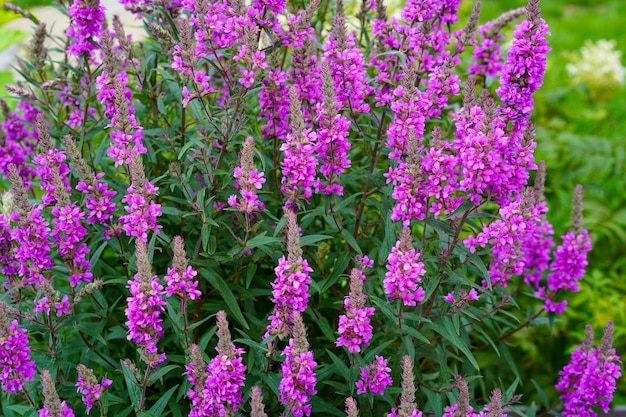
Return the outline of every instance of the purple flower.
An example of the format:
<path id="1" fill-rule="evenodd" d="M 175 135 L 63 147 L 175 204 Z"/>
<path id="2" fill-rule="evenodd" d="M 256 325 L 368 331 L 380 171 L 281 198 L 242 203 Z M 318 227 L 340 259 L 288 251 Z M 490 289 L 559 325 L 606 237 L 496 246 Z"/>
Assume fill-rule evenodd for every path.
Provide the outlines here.
<path id="1" fill-rule="evenodd" d="M 505 121 L 511 122 L 513 129 L 519 133 L 527 127 L 534 104 L 532 94 L 540 88 L 543 83 L 543 78 L 546 68 L 546 57 L 550 49 L 547 44 L 546 36 L 550 34 L 547 24 L 540 16 L 540 11 L 536 2 L 529 2 L 526 12 L 526 20 L 517 25 L 513 34 L 514 38 L 502 71 L 500 86 L 497 90 L 497 95 L 501 98 L 503 107 L 499 111 Z"/>
<path id="2" fill-rule="evenodd" d="M 166 285 L 166 295 L 168 298 L 175 295 L 184 300 L 188 299 L 193 300 L 201 296 L 201 292 L 197 288 L 198 282 L 195 278 L 197 273 L 188 263 L 183 240 L 179 235 L 174 238 L 174 257 L 171 268 L 168 268 L 167 274 L 164 278 Z"/>
<path id="3" fill-rule="evenodd" d="M 592 326 L 587 326 L 585 339 L 581 346 L 577 346 L 571 356 L 570 363 L 559 372 L 560 378 L 555 387 L 558 391 L 565 393 L 559 398 L 564 402 L 563 416 L 568 417 L 594 417 L 598 414 L 592 408 L 598 405 L 606 414 L 609 410 L 609 406 L 616 388 L 616 381 L 621 377 L 620 357 L 616 355 L 615 349 L 611 347 L 613 342 L 613 325 L 610 321 L 605 330 L 600 347 L 594 349 L 593 332 Z"/>
<path id="4" fill-rule="evenodd" d="M 240 212 L 251 213 L 255 211 L 263 210 L 264 205 L 259 199 L 256 191 L 261 189 L 265 182 L 264 173 L 258 171 L 254 165 L 253 159 L 254 153 L 254 138 L 248 137 L 244 143 L 243 149 L 240 155 L 240 165 L 234 169 L 234 178 L 236 179 L 235 188 L 241 191 L 242 200 L 238 200 L 235 196 L 230 196 L 228 200 L 229 205 L 237 208 Z"/>
<path id="5" fill-rule="evenodd" d="M 296 417 L 309 416 L 311 411 L 310 396 L 316 394 L 315 385 L 317 379 L 313 369 L 318 365 L 314 360 L 313 352 L 309 350 L 309 345 L 306 339 L 306 330 L 302 321 L 300 314 L 296 312 L 293 318 L 294 323 L 293 328 L 293 336 L 289 341 L 288 345 L 283 351 L 285 359 L 281 365 L 281 372 L 282 378 L 278 388 L 279 392 L 279 401 L 284 404 L 288 411 Z"/>
<path id="6" fill-rule="evenodd" d="M 276 278 L 271 284 L 273 289 L 271 301 L 275 304 L 273 313 L 269 317 L 270 323 L 267 328 L 264 338 L 274 335 L 282 339 L 290 332 L 294 315 L 303 313 L 307 307 L 309 298 L 308 289 L 311 280 L 309 273 L 313 271 L 306 260 L 302 258 L 302 251 L 300 247 L 300 239 L 296 213 L 292 210 L 287 208 L 285 212 L 287 219 L 287 240 L 288 256 L 281 257 L 275 270 Z"/>
<path id="7" fill-rule="evenodd" d="M 387 365 L 387 359 L 380 356 L 376 356 L 374 361 L 364 368 L 360 368 L 360 380 L 356 382 L 357 394 L 363 394 L 369 390 L 373 395 L 383 395 L 386 387 L 391 386 L 393 382 L 390 375 L 391 369 Z"/>
<path id="8" fill-rule="evenodd" d="M 128 306 L 125 310 L 127 320 L 128 333 L 127 338 L 142 348 L 142 360 L 152 366 L 156 366 L 165 360 L 165 354 L 158 355 L 157 341 L 163 336 L 163 330 L 161 314 L 164 312 L 166 303 L 163 299 L 163 288 L 156 275 L 151 275 L 151 267 L 149 263 L 146 245 L 142 240 L 136 240 L 136 253 L 138 270 L 133 279 L 128 281 L 128 286 L 131 296 L 127 298 Z"/>
<path id="9" fill-rule="evenodd" d="M 365 307 L 365 301 L 367 297 L 362 291 L 362 284 L 365 278 L 362 272 L 356 268 L 351 271 L 350 282 L 350 295 L 344 299 L 344 305 L 347 314 L 339 316 L 339 322 L 338 331 L 340 335 L 336 342 L 336 347 L 345 346 L 350 353 L 360 352 L 362 348 L 367 347 L 372 337 L 372 326 L 370 322 L 370 318 L 376 310 L 372 307 Z"/>
<path id="10" fill-rule="evenodd" d="M 415 306 L 417 302 L 423 302 L 426 291 L 419 285 L 422 281 L 421 277 L 425 274 L 424 264 L 419 261 L 420 254 L 412 245 L 412 239 L 410 229 L 406 226 L 403 230 L 400 238 L 389 254 L 387 261 L 387 270 L 383 284 L 384 290 L 391 302 L 400 298 L 403 305 L 410 306 Z"/>
<path id="11" fill-rule="evenodd" d="M 478 31 L 482 39 L 480 43 L 475 38 L 473 41 L 474 50 L 473 57 L 468 70 L 470 76 L 475 77 L 479 76 L 495 78 L 503 67 L 500 42 L 506 38 L 493 30 L 494 26 L 492 22 L 488 22 L 479 27 Z"/>
<path id="12" fill-rule="evenodd" d="M 33 381 L 37 369 L 35 363 L 31 360 L 30 349 L 28 345 L 27 330 L 18 328 L 18 320 L 9 321 L 6 309 L 4 305 L 0 305 L 0 387 L 9 393 L 14 394 L 23 389 L 24 385 L 24 381 Z"/>
<path id="13" fill-rule="evenodd" d="M 346 34 L 345 20 L 343 16 L 335 15 L 333 23 L 333 28 L 323 46 L 324 51 L 323 56 L 326 63 L 328 63 L 334 86 L 336 99 L 340 108 L 350 109 L 355 113 L 365 113 L 369 111 L 369 105 L 363 101 L 371 92 L 371 88 L 366 85 L 366 72 L 362 49 L 356 46 L 354 33 Z"/>
<path id="14" fill-rule="evenodd" d="M 37 285 L 45 281 L 44 272 L 52 268 L 54 264 L 50 256 L 50 244 L 48 240 L 50 229 L 48 223 L 41 214 L 42 208 L 36 207 L 26 214 L 27 217 L 20 219 L 20 224 L 12 229 L 11 236 L 15 243 L 13 254 L 15 261 L 19 263 L 19 276 L 23 278 L 23 285 Z"/>
<path id="15" fill-rule="evenodd" d="M 111 200 L 117 193 L 110 189 L 108 183 L 99 181 L 104 175 L 104 173 L 100 173 L 93 176 L 93 181 L 89 184 L 81 181 L 76 185 L 76 189 L 86 195 L 85 205 L 88 211 L 87 216 L 87 224 L 97 223 L 104 225 L 109 225 L 116 210 L 115 204 Z"/>
<path id="16" fill-rule="evenodd" d="M 242 391 L 245 381 L 246 367 L 243 363 L 242 355 L 244 350 L 236 347 L 231 341 L 231 337 L 225 312 L 220 310 L 217 314 L 218 338 L 218 343 L 216 347 L 218 353 L 206 367 L 201 354 L 196 344 L 191 346 L 190 362 L 186 367 L 186 374 L 193 388 L 187 394 L 192 401 L 191 417 L 203 417 L 230 416 L 237 411 L 242 401 Z"/>
<path id="17" fill-rule="evenodd" d="M 283 160 L 281 164 L 282 179 L 281 184 L 281 190 L 290 200 L 295 201 L 300 198 L 307 199 L 312 196 L 312 190 L 315 180 L 318 161 L 315 155 L 317 140 L 317 133 L 309 129 L 305 129 L 300 132 L 289 133 L 280 148 L 283 153 Z"/>
<path id="18" fill-rule="evenodd" d="M 112 384 L 112 380 L 107 379 L 103 377 L 99 383 L 92 370 L 81 364 L 77 365 L 78 376 L 78 380 L 76 384 L 77 392 L 82 395 L 82 400 L 86 407 L 86 413 L 89 414 L 94 404 L 99 401 L 104 391 Z"/>
<path id="19" fill-rule="evenodd" d="M 95 41 L 100 33 L 102 25 L 104 22 L 104 10 L 101 6 L 99 0 L 75 0 L 69 9 L 69 14 L 71 23 L 67 30 L 66 34 L 68 38 L 72 38 L 67 50 L 68 54 L 74 56 L 79 57 L 83 54 L 87 54 L 89 58 L 93 58 L 93 52 L 98 49 Z"/>

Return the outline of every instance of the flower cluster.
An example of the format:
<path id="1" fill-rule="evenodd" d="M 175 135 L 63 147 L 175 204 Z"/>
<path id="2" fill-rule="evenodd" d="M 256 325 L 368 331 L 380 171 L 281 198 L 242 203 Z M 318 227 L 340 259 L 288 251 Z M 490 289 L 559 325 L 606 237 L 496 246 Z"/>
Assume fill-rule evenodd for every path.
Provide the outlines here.
<path id="1" fill-rule="evenodd" d="M 282 178 L 282 184 L 281 191 L 288 197 L 289 201 L 296 201 L 299 199 L 307 199 L 311 197 L 313 188 L 318 161 L 315 156 L 315 152 L 317 140 L 317 133 L 308 128 L 304 128 L 304 121 L 301 109 L 301 103 L 294 88 L 290 88 L 290 95 L 291 101 L 290 106 L 291 124 L 292 131 L 285 138 L 284 142 L 280 148 L 284 156 L 281 164 Z"/>
<path id="2" fill-rule="evenodd" d="M 559 372 L 560 378 L 555 387 L 558 391 L 565 393 L 560 397 L 564 402 L 563 416 L 568 417 L 590 417 L 598 415 L 593 410 L 593 406 L 599 406 L 605 414 L 609 412 L 609 406 L 616 388 L 616 382 L 621 375 L 620 365 L 621 361 L 612 347 L 613 341 L 613 323 L 609 322 L 606 327 L 599 347 L 594 348 L 593 333 L 591 326 L 587 326 L 585 339 L 581 346 L 577 346 L 571 356 L 570 363 Z"/>
<path id="3" fill-rule="evenodd" d="M 412 245 L 412 238 L 410 229 L 404 226 L 400 238 L 392 249 L 387 260 L 387 270 L 383 284 L 384 290 L 389 300 L 393 301 L 399 298 L 404 306 L 415 306 L 417 302 L 424 302 L 425 290 L 419 285 L 422 281 L 421 277 L 425 274 L 424 264 L 419 261 L 420 254 Z"/>
<path id="4" fill-rule="evenodd" d="M 11 238 L 13 242 L 13 260 L 17 265 L 17 273 L 22 280 L 21 285 L 38 285 L 46 280 L 43 273 L 51 268 L 54 264 L 50 255 L 50 243 L 48 239 L 50 232 L 49 224 L 42 215 L 42 206 L 35 207 L 30 204 L 20 175 L 15 165 L 9 165 L 9 175 L 11 182 L 11 190 L 15 203 L 15 210 L 10 220 L 18 222 L 19 226 L 11 228 Z"/>
<path id="5" fill-rule="evenodd" d="M 449 293 L 443 297 L 444 301 L 448 303 L 453 304 L 455 308 L 460 309 L 467 305 L 471 301 L 476 301 L 480 298 L 477 291 L 474 287 L 468 291 L 464 290 L 460 290 L 457 297 L 454 291 Z"/>
<path id="6" fill-rule="evenodd" d="M 392 385 L 393 381 L 390 375 L 391 369 L 387 365 L 387 359 L 380 356 L 376 356 L 374 361 L 364 368 L 360 368 L 360 379 L 356 382 L 357 394 L 362 394 L 369 391 L 374 395 L 383 395 L 386 388 L 387 387 Z"/>
<path id="7" fill-rule="evenodd" d="M 369 106 L 364 100 L 371 92 L 371 88 L 367 86 L 365 64 L 361 48 L 357 47 L 354 33 L 346 34 L 346 26 L 344 17 L 338 12 L 333 19 L 333 28 L 328 37 L 327 41 L 323 46 L 324 51 L 323 55 L 324 61 L 328 64 L 334 87 L 337 101 L 342 108 L 350 109 L 355 113 L 365 113 L 369 111 Z"/>
<path id="8" fill-rule="evenodd" d="M 167 273 L 164 278 L 166 285 L 165 292 L 167 297 L 177 296 L 182 299 L 194 300 L 201 296 L 201 292 L 197 289 L 198 283 L 196 278 L 197 272 L 188 263 L 183 239 L 179 236 L 174 237 L 174 255 L 172 267 L 168 268 Z"/>
<path id="9" fill-rule="evenodd" d="M 130 169 L 131 173 L 131 185 L 127 190 L 127 194 L 121 201 L 127 205 L 124 208 L 128 214 L 119 217 L 119 221 L 128 237 L 129 236 L 147 242 L 148 232 L 151 231 L 158 233 L 161 227 L 157 223 L 157 219 L 161 214 L 161 206 L 152 201 L 151 197 L 157 194 L 158 188 L 154 186 L 146 179 L 142 160 L 138 154 L 133 154 L 132 161 Z"/>
<path id="10" fill-rule="evenodd" d="M 540 217 L 539 213 L 536 207 L 536 201 L 533 189 L 528 189 L 524 195 L 513 201 L 508 205 L 500 208 L 501 219 L 496 220 L 484 228 L 482 232 L 475 236 L 470 236 L 463 242 L 473 253 L 477 246 L 485 247 L 491 245 L 492 258 L 489 267 L 491 285 L 498 285 L 505 287 L 513 275 L 522 275 L 524 271 L 524 265 L 520 245 L 527 233 L 533 230 L 536 226 Z M 486 280 L 482 284 L 486 288 L 490 286 Z"/>
<path id="11" fill-rule="evenodd" d="M 473 77 L 491 77 L 495 78 L 502 68 L 501 42 L 506 38 L 498 33 L 497 28 L 492 21 L 487 23 L 479 27 L 478 31 L 482 39 L 480 43 L 475 38 L 473 42 L 474 50 L 473 59 L 468 70 L 469 74 Z"/>
<path id="12" fill-rule="evenodd" d="M 0 385 L 1 389 L 11 394 L 15 394 L 23 389 L 25 381 L 33 381 L 36 371 L 36 366 L 31 358 L 26 329 L 19 329 L 17 320 L 10 320 L 8 316 L 8 309 L 6 305 L 0 302 Z"/>
<path id="13" fill-rule="evenodd" d="M 608 97 L 619 87 L 624 86 L 626 75 L 626 68 L 621 63 L 621 51 L 615 51 L 616 41 L 601 39 L 594 43 L 589 40 L 585 41 L 584 46 L 580 48 L 580 53 L 572 56 L 571 61 L 566 67 L 567 72 L 572 78 L 572 83 L 577 84 L 583 84 L 588 87 L 591 95 L 594 99 L 604 99 Z"/>
<path id="14" fill-rule="evenodd" d="M 338 106 L 328 64 L 323 64 L 323 86 L 324 100 L 323 105 L 318 103 L 317 116 L 320 126 L 317 132 L 317 144 L 316 151 L 321 159 L 322 164 L 319 170 L 323 177 L 316 180 L 315 189 L 316 193 L 343 195 L 343 186 L 339 184 L 339 177 L 351 164 L 347 154 L 350 149 L 348 138 L 350 127 L 350 122 L 346 117 L 338 113 Z"/>
<path id="15" fill-rule="evenodd" d="M 77 365 L 78 379 L 76 384 L 77 392 L 82 395 L 82 400 L 86 407 L 86 413 L 89 414 L 94 404 L 99 401 L 105 390 L 112 384 L 112 380 L 103 377 L 99 383 L 92 370 L 81 364 Z"/>
<path id="16" fill-rule="evenodd" d="M 104 12 L 99 0 L 75 0 L 69 9 L 69 14 L 71 23 L 67 30 L 66 35 L 73 39 L 67 50 L 68 54 L 76 57 L 80 57 L 85 53 L 90 59 L 97 48 L 95 41 L 100 33 L 104 20 Z"/>
<path id="17" fill-rule="evenodd" d="M 572 230 L 568 232 L 562 237 L 563 242 L 555 251 L 546 282 L 546 286 L 540 286 L 535 295 L 540 298 L 545 298 L 545 310 L 559 314 L 563 313 L 567 305 L 567 299 L 560 302 L 555 301 L 556 296 L 563 290 L 575 292 L 579 291 L 578 281 L 583 278 L 587 264 L 587 254 L 591 249 L 591 242 L 588 232 L 582 228 L 582 186 L 578 185 L 574 192 L 572 215 Z"/>
<path id="18" fill-rule="evenodd" d="M 336 342 L 336 347 L 345 346 L 350 353 L 360 352 L 362 348 L 367 347 L 372 337 L 372 326 L 370 322 L 370 318 L 376 310 L 372 307 L 365 307 L 365 301 L 367 297 L 363 292 L 363 284 L 365 277 L 362 271 L 354 267 L 350 276 L 350 294 L 344 299 L 344 307 L 347 313 L 339 316 L 339 320 L 338 331 L 340 335 Z"/>
<path id="19" fill-rule="evenodd" d="M 7 104 L 4 100 L 0 99 L 0 108 L 3 120 L 0 126 L 0 171 L 5 179 L 8 174 L 8 167 L 12 164 L 16 166 L 21 178 L 29 185 L 28 180 L 34 172 L 33 168 L 25 162 L 33 156 L 33 152 L 37 139 L 36 129 L 33 128 L 37 115 L 41 113 L 35 106 L 23 100 L 19 100 L 15 111 L 13 113 Z"/>
<path id="20" fill-rule="evenodd" d="M 39 417 L 74 417 L 74 411 L 67 405 L 66 401 L 61 402 L 56 390 L 51 374 L 48 370 L 44 369 L 41 376 L 41 383 L 43 387 L 44 401 L 44 407 L 38 410 Z"/>
<path id="21" fill-rule="evenodd" d="M 156 275 L 152 276 L 151 271 L 151 266 L 149 262 L 146 244 L 140 240 L 136 240 L 137 272 L 132 280 L 128 280 L 128 286 L 131 296 L 127 298 L 128 305 L 125 311 L 127 322 L 128 332 L 127 339 L 132 341 L 141 348 L 142 360 L 148 364 L 154 367 L 165 360 L 165 354 L 158 355 L 157 341 L 163 336 L 163 320 L 161 316 L 165 309 L 166 302 L 162 298 L 163 288 Z"/>
<path id="22" fill-rule="evenodd" d="M 287 414 L 291 413 L 296 417 L 309 416 L 311 411 L 310 396 L 316 394 L 315 385 L 317 379 L 313 369 L 318 365 L 314 360 L 313 352 L 309 350 L 309 345 L 306 338 L 306 330 L 302 318 L 298 312 L 294 312 L 293 317 L 293 337 L 289 340 L 289 344 L 283 351 L 285 359 L 281 365 L 281 372 L 282 378 L 279 384 L 279 400 L 288 410 Z"/>
<path id="23" fill-rule="evenodd" d="M 551 50 L 548 46 L 546 36 L 551 35 L 546 22 L 540 17 L 539 0 L 530 0 L 526 10 L 526 20 L 517 25 L 513 34 L 514 39 L 509 50 L 507 58 L 502 69 L 499 87 L 496 92 L 503 102 L 499 112 L 503 119 L 511 123 L 514 130 L 520 133 L 527 127 L 534 104 L 532 94 L 540 88 L 543 83 L 543 78 L 546 68 L 546 55 Z"/>
<path id="24" fill-rule="evenodd" d="M 391 412 L 386 417 L 400 417 L 404 416 L 409 417 L 422 417 L 422 413 L 418 408 L 415 401 L 415 395 L 416 391 L 415 384 L 415 377 L 413 371 L 413 364 L 409 356 L 406 354 L 403 358 L 402 369 L 402 381 L 401 385 L 402 389 L 402 393 L 400 399 L 400 404 L 398 409 L 392 408 Z"/>
<path id="25" fill-rule="evenodd" d="M 242 391 L 245 381 L 246 367 L 243 363 L 243 349 L 238 348 L 232 343 L 225 312 L 220 310 L 217 314 L 218 338 L 218 344 L 216 348 L 218 355 L 211 360 L 207 366 L 204 362 L 197 346 L 192 344 L 191 349 L 190 362 L 186 367 L 186 374 L 193 388 L 187 394 L 192 402 L 191 417 L 228 416 L 237 411 L 242 401 Z"/>
<path id="26" fill-rule="evenodd" d="M 244 143 L 243 149 L 240 155 L 240 165 L 234 169 L 234 178 L 236 179 L 235 188 L 239 190 L 241 194 L 241 201 L 234 194 L 229 197 L 228 202 L 231 207 L 236 207 L 240 212 L 250 213 L 264 209 L 264 204 L 259 199 L 256 191 L 261 189 L 265 182 L 264 173 L 257 170 L 253 163 L 254 149 L 254 138 L 248 137 Z"/>
<path id="27" fill-rule="evenodd" d="M 309 273 L 313 271 L 306 260 L 302 258 L 302 252 L 299 241 L 299 231 L 297 223 L 296 213 L 287 208 L 285 212 L 287 219 L 287 240 L 288 256 L 279 258 L 278 265 L 275 269 L 276 279 L 272 284 L 272 296 L 271 300 L 274 304 L 274 310 L 269 318 L 270 322 L 264 337 L 275 335 L 282 339 L 290 332 L 290 327 L 293 322 L 293 315 L 302 313 L 306 310 L 309 298 L 308 289 L 311 280 Z"/>

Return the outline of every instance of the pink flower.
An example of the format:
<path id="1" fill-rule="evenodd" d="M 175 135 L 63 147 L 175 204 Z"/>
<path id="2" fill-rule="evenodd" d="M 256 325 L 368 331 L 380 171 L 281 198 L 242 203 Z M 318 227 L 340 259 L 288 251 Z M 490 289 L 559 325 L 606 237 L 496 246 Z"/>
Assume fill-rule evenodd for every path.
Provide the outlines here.
<path id="1" fill-rule="evenodd" d="M 387 359 L 380 356 L 376 356 L 374 361 L 365 368 L 360 368 L 360 373 L 361 377 L 359 381 L 356 382 L 357 394 L 363 394 L 369 390 L 373 395 L 383 395 L 386 387 L 391 386 L 393 382 L 390 375 L 391 369 L 387 365 Z"/>

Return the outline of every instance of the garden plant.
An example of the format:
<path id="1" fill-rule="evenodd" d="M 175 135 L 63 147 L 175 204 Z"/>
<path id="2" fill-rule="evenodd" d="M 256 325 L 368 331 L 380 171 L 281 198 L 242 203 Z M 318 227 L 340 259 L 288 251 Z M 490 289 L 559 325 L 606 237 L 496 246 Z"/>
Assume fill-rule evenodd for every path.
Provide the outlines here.
<path id="1" fill-rule="evenodd" d="M 144 20 L 146 39 L 132 40 L 117 19 L 107 21 L 99 0 L 77 0 L 58 4 L 71 19 L 63 38 L 49 36 L 46 23 L 12 5 L 6 7 L 32 20 L 36 27 L 26 59 L 18 61 L 19 83 L 6 87 L 13 97 L 0 102 L 3 118 L 0 134 L 0 169 L 4 176 L 0 228 L 0 414 L 8 416 L 171 416 L 507 416 L 593 416 L 608 409 L 621 372 L 610 320 L 597 343 L 590 325 L 568 363 L 552 380 L 549 394 L 515 359 L 520 335 L 534 327 L 550 331 L 568 307 L 568 295 L 579 290 L 592 244 L 582 218 L 583 188 L 570 183 L 571 227 L 563 236 L 555 236 L 544 197 L 546 165 L 534 159 L 533 95 L 543 84 L 550 33 L 536 0 L 479 26 L 480 3 L 476 2 L 468 18 L 459 21 L 460 0 L 408 0 L 397 18 L 388 16 L 383 0 L 364 0 L 350 17 L 341 1 L 227 0 L 122 0 L 126 8 Z M 505 46 L 504 28 L 511 28 L 513 38 Z"/>

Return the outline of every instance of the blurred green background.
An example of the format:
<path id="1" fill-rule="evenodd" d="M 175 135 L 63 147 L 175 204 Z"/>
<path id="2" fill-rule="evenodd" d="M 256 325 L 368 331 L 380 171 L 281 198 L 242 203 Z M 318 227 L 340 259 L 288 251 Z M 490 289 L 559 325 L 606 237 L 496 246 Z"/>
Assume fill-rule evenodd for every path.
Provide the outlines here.
<path id="1" fill-rule="evenodd" d="M 626 91 L 621 83 L 606 74 L 610 52 L 605 50 L 586 62 L 580 55 L 580 51 L 587 41 L 595 43 L 601 40 L 614 41 L 613 51 L 626 51 L 626 0 L 543 0 L 540 4 L 552 34 L 549 40 L 552 51 L 548 59 L 548 67 L 544 87 L 535 95 L 536 107 L 534 117 L 537 133 L 536 159 L 545 161 L 547 166 L 546 197 L 550 210 L 548 218 L 554 226 L 557 246 L 569 226 L 572 194 L 576 183 L 584 186 L 584 207 L 585 225 L 591 234 L 593 245 L 586 277 L 581 283 L 581 291 L 571 297 L 566 314 L 556 318 L 552 330 L 548 326 L 526 329 L 517 336 L 520 373 L 525 376 L 532 375 L 542 387 L 553 386 L 556 380 L 550 380 L 569 358 L 562 353 L 568 353 L 583 340 L 585 324 L 593 324 L 598 340 L 608 320 L 615 321 L 615 348 L 625 357 L 626 351 L 626 247 Z M 526 5 L 525 0 L 484 0 L 482 6 L 480 24 L 492 19 L 509 9 Z M 23 34 L 2 30 L 1 25 L 16 16 L 0 10 L 0 50 L 23 40 Z M 565 69 L 577 60 L 590 71 L 586 82 L 579 82 Z M 626 376 L 618 384 L 615 404 L 626 404 Z M 12 2 L 24 8 L 51 3 L 47 0 L 22 0 Z M 475 0 L 463 0 L 461 20 L 465 22 Z M 531 383 L 526 382 L 520 390 L 540 402 Z M 390 0 L 389 13 L 397 12 L 404 1 Z M 0 72 L 1 86 L 10 81 L 10 72 Z M 513 28 L 512 24 L 504 33 L 510 41 Z M 545 394 L 553 398 L 557 393 L 548 389 Z M 615 60 L 612 65 L 624 65 L 622 56 L 619 64 Z"/>

